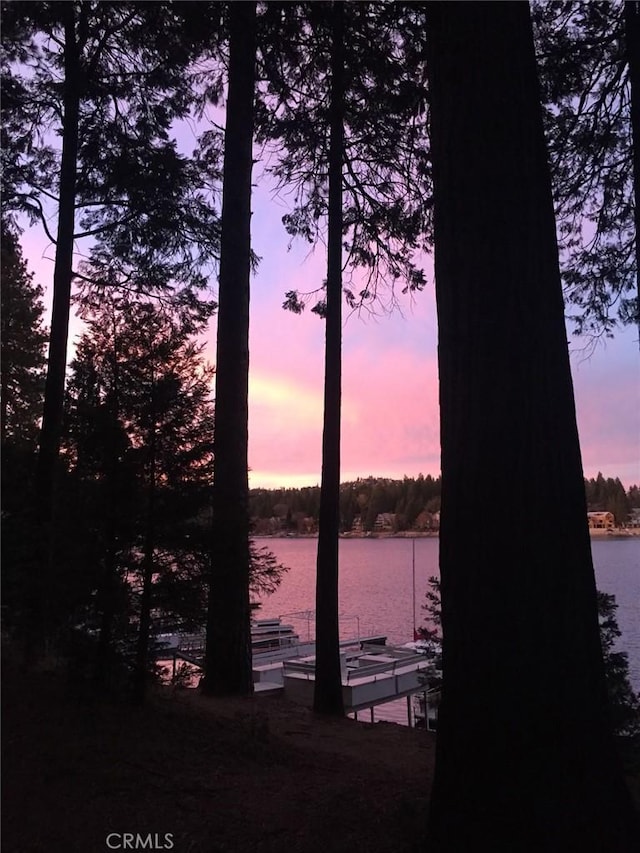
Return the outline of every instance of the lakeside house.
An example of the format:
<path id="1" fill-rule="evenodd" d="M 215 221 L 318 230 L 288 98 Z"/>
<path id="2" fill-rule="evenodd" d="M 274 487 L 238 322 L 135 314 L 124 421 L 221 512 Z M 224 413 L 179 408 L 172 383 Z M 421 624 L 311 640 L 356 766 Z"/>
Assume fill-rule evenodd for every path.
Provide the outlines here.
<path id="1" fill-rule="evenodd" d="M 636 507 L 632 508 L 630 513 L 627 526 L 630 528 L 640 528 L 640 508 Z"/>
<path id="2" fill-rule="evenodd" d="M 374 525 L 374 531 L 379 532 L 390 532 L 394 530 L 395 526 L 396 513 L 384 512 L 377 515 Z"/>
<path id="3" fill-rule="evenodd" d="M 601 511 L 592 511 L 587 513 L 589 529 L 592 530 L 613 530 L 615 526 L 615 520 L 614 516 L 611 512 Z"/>

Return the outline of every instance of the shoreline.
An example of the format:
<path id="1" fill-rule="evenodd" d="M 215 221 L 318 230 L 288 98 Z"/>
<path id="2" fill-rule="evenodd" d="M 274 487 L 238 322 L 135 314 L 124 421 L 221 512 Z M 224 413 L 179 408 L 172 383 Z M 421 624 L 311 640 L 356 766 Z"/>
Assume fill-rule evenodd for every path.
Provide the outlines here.
<path id="1" fill-rule="evenodd" d="M 407 531 L 398 533 L 380 532 L 373 532 L 369 534 L 357 533 L 344 533 L 338 535 L 340 539 L 368 540 L 387 539 L 439 539 L 439 532 L 431 532 Z M 630 529 L 615 529 L 611 531 L 595 529 L 589 530 L 590 538 L 598 540 L 617 540 L 640 539 L 640 527 Z M 318 533 L 280 533 L 269 534 L 252 534 L 251 539 L 261 540 L 280 539 L 318 539 Z"/>
<path id="2" fill-rule="evenodd" d="M 439 538 L 438 533 L 404 532 L 398 533 L 377 532 L 372 534 L 352 533 L 343 533 L 339 534 L 339 539 L 355 539 L 359 540 L 378 539 L 411 539 L 418 538 L 435 539 Z M 318 533 L 274 533 L 272 534 L 251 534 L 251 539 L 318 539 Z"/>

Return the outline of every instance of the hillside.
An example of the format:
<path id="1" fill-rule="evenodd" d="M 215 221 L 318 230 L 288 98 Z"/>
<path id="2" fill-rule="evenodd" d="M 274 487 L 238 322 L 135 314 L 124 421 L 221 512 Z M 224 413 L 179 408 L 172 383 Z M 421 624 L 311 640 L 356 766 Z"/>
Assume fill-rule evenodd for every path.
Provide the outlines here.
<path id="1" fill-rule="evenodd" d="M 60 675 L 45 672 L 27 678 L 10 660 L 3 665 L 3 850 L 25 853 L 104 853 L 109 832 L 154 833 L 171 833 L 175 853 L 281 853 L 326 853 L 366 849 L 367 853 L 410 853 L 423 849 L 424 827 L 434 755 L 434 736 L 391 724 L 317 720 L 310 712 L 276 699 L 222 701 L 202 698 L 194 691 L 158 690 L 146 708 L 135 709 L 123 704 L 95 705 L 78 696 L 71 698 Z"/>

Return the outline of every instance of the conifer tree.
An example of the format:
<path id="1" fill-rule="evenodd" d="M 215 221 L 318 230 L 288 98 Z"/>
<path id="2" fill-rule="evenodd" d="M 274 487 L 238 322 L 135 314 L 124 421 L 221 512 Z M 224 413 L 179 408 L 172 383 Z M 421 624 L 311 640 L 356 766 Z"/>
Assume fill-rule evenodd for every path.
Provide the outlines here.
<path id="1" fill-rule="evenodd" d="M 327 253 L 327 273 L 325 315 L 326 332 L 322 454 L 322 472 L 319 513 L 319 530 L 316 577 L 316 658 L 314 696 L 314 710 L 319 713 L 344 715 L 339 644 L 338 591 L 338 573 L 340 514 L 340 436 L 341 414 L 342 260 L 343 213 L 342 204 L 342 177 L 344 154 L 344 2 L 334 2 L 332 7 L 329 121 Z"/>
<path id="2" fill-rule="evenodd" d="M 212 457 L 213 406 L 211 400 L 212 370 L 202 361 L 202 347 L 193 340 L 203 329 L 214 305 L 200 302 L 198 314 L 144 299 L 108 293 L 84 301 L 82 313 L 88 328 L 80 341 L 72 369 L 68 439 L 66 445 L 72 472 L 88 483 L 102 482 L 102 499 L 96 507 L 100 532 L 102 569 L 98 593 L 101 639 L 97 664 L 102 669 L 111 643 L 116 604 L 125 571 L 138 578 L 133 609 L 136 615 L 137 633 L 135 660 L 134 697 L 140 701 L 144 698 L 150 662 L 152 611 L 157 605 L 156 587 L 160 578 L 164 578 L 164 591 L 185 589 L 186 580 L 202 585 L 208 558 L 199 536 L 190 537 L 189 526 L 198 531 L 197 516 L 208 508 Z M 169 600 L 164 596 L 164 612 L 170 614 Z"/>
<path id="3" fill-rule="evenodd" d="M 206 592 L 210 580 L 213 454 L 212 369 L 202 360 L 202 344 L 196 344 L 212 311 L 213 303 L 180 304 L 180 299 L 169 302 L 107 290 L 101 293 L 93 286 L 83 293 L 80 308 L 87 330 L 78 343 L 69 385 L 64 454 L 77 489 L 87 509 L 82 518 L 89 517 L 94 541 L 95 595 L 85 601 L 88 621 L 100 630 L 94 672 L 98 688 L 107 685 L 115 650 L 122 643 L 130 650 L 134 668 L 134 699 L 143 700 L 150 671 L 155 614 L 175 630 L 201 631 L 206 623 Z M 250 546 L 250 591 L 265 596 L 278 587 L 284 569 L 266 549 Z"/>
<path id="4" fill-rule="evenodd" d="M 248 488 L 248 418 L 249 318 L 251 258 L 251 178 L 253 162 L 253 140 L 256 50 L 256 2 L 229 4 L 229 70 L 225 136 L 219 284 L 219 303 L 216 360 L 216 412 L 214 438 L 213 532 L 205 672 L 202 687 L 207 694 L 247 694 L 253 690 L 251 648 L 249 586 L 250 566 Z"/>
<path id="5" fill-rule="evenodd" d="M 173 280 L 202 284 L 199 272 L 217 252 L 217 220 L 209 202 L 211 167 L 217 177 L 217 166 L 181 157 L 171 134 L 174 121 L 187 115 L 193 94 L 184 70 L 208 32 L 188 32 L 179 7 L 174 4 L 68 2 L 34 4 L 10 3 L 3 6 L 3 85 L 10 95 L 3 107 L 5 159 L 4 205 L 10 210 L 25 213 L 40 224 L 55 247 L 52 316 L 35 494 L 43 550 L 33 582 L 31 633 L 46 631 L 46 588 L 53 565 L 52 540 L 55 483 L 60 445 L 72 280 L 79 274 L 128 283 L 129 287 L 164 287 Z M 81 238 L 91 238 L 90 263 L 81 271 L 74 263 L 74 247 Z M 52 214 L 56 227 L 49 225 Z"/>
<path id="6" fill-rule="evenodd" d="M 606 3 L 534 3 L 532 7 L 546 128 L 552 171 L 552 183 L 557 217 L 564 291 L 577 332 L 594 336 L 611 336 L 617 324 L 640 324 L 638 301 L 638 235 L 640 219 L 640 76 L 640 32 L 637 3 L 616 0 Z"/>
<path id="7" fill-rule="evenodd" d="M 317 645 L 315 709 L 340 715 L 342 707 L 338 641 L 338 563 L 340 438 L 341 300 L 354 311 L 377 304 L 394 305 L 396 284 L 405 292 L 421 290 L 425 283 L 423 272 L 415 263 L 414 252 L 428 243 L 424 198 L 428 191 L 428 173 L 424 144 L 425 123 L 421 49 L 414 48 L 415 25 L 420 16 L 407 7 L 372 4 L 313 3 L 292 5 L 282 12 L 282 26 L 288 37 L 286 45 L 276 41 L 274 50 L 265 49 L 266 97 L 259 103 L 258 138 L 278 143 L 277 163 L 270 169 L 282 188 L 294 188 L 295 207 L 283 220 L 289 233 L 314 243 L 327 241 L 329 267 L 326 283 L 310 293 L 287 292 L 284 306 L 299 313 L 312 298 L 317 302 L 312 309 L 327 322 L 325 365 L 325 404 L 317 580 Z"/>
<path id="8" fill-rule="evenodd" d="M 623 738 L 638 737 L 640 733 L 640 698 L 634 691 L 629 678 L 628 653 L 616 649 L 616 642 L 621 635 L 616 617 L 617 603 L 613 595 L 598 591 L 598 609 L 601 641 L 605 666 L 605 671 L 611 714 L 611 725 L 615 734 Z"/>
<path id="9" fill-rule="evenodd" d="M 33 545 L 35 533 L 31 508 L 37 441 L 44 389 L 46 333 L 42 324 L 42 289 L 35 284 L 23 257 L 17 232 L 10 222 L 3 219 L 1 238 L 0 301 L 0 381 L 2 472 L 2 538 L 3 604 L 6 609 L 6 626 L 16 627 L 26 602 L 25 576 L 33 564 Z"/>
<path id="10" fill-rule="evenodd" d="M 3 446 L 6 442 L 34 448 L 37 436 L 44 386 L 44 378 L 46 333 L 43 326 L 42 288 L 35 284 L 24 260 L 17 235 L 8 223 L 2 222 L 0 287 L 1 299 L 0 319 L 1 327 L 0 343 L 1 409 L 1 436 Z"/>

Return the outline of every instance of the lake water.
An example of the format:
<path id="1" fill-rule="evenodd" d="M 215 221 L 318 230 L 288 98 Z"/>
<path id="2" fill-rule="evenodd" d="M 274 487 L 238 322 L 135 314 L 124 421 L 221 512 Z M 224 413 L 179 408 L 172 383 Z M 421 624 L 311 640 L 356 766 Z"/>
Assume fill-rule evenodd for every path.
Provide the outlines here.
<path id="1" fill-rule="evenodd" d="M 415 542 L 416 622 L 418 626 L 424 622 L 422 609 L 429 577 L 438 574 L 438 556 L 439 542 L 437 538 L 389 539 L 340 539 L 340 556 L 339 604 L 341 616 L 341 636 L 345 638 L 379 633 L 386 634 L 389 643 L 405 643 L 413 638 L 412 542 Z M 592 551 L 598 589 L 615 595 L 618 606 L 617 617 L 622 634 L 618 646 L 629 654 L 630 676 L 635 689 L 640 691 L 640 537 L 624 539 L 592 539 Z M 317 539 L 259 539 L 256 544 L 267 546 L 283 564 L 290 567 L 279 589 L 263 601 L 259 617 L 267 618 L 303 611 L 313 611 L 315 607 L 315 576 Z M 302 639 L 314 634 L 313 618 L 309 616 L 286 617 L 285 622 L 294 624 Z M 385 715 L 376 711 L 376 719 L 382 719 Z"/>

